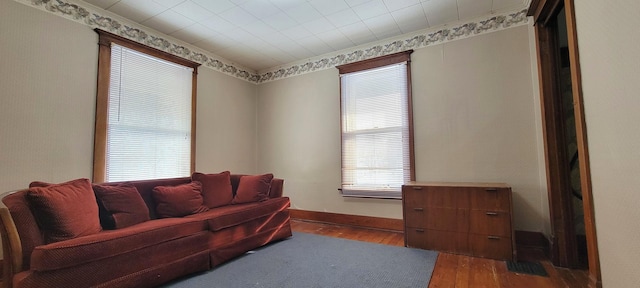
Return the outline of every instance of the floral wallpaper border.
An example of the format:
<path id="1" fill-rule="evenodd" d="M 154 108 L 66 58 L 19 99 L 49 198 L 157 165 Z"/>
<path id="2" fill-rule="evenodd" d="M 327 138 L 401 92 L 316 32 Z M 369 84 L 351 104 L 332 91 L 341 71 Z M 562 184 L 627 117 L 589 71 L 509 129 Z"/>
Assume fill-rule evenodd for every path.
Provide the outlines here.
<path id="1" fill-rule="evenodd" d="M 529 19 L 526 15 L 527 9 L 506 13 L 492 17 L 488 19 L 458 25 L 446 26 L 438 30 L 429 29 L 419 31 L 411 37 L 407 34 L 396 37 L 398 40 L 376 45 L 372 47 L 359 49 L 345 53 L 339 54 L 310 61 L 299 63 L 286 68 L 282 68 L 263 73 L 259 77 L 258 83 L 272 81 L 316 71 L 330 68 L 341 65 L 395 53 L 412 49 L 422 48 L 455 40 L 467 38 L 477 35 L 484 34 L 491 32 L 524 25 L 529 23 Z M 402 37 L 410 37 L 403 40 Z"/>
<path id="2" fill-rule="evenodd" d="M 155 35 L 132 24 L 110 17 L 104 10 L 88 5 L 84 7 L 76 2 L 60 0 L 14 0 L 89 26 L 93 28 L 99 28 L 121 36 L 195 62 L 225 74 L 257 84 L 273 81 L 321 70 L 332 68 L 336 66 L 412 49 L 417 49 L 487 33 L 528 24 L 529 20 L 526 14 L 526 9 L 494 15 L 484 20 L 473 21 L 462 24 L 447 26 L 437 30 L 429 29 L 399 36 L 393 41 L 330 55 L 325 55 L 305 61 L 284 65 L 288 68 L 278 68 L 259 74 L 249 69 L 236 66 L 207 53 L 198 51 L 195 47 L 188 47 L 164 36 Z"/>

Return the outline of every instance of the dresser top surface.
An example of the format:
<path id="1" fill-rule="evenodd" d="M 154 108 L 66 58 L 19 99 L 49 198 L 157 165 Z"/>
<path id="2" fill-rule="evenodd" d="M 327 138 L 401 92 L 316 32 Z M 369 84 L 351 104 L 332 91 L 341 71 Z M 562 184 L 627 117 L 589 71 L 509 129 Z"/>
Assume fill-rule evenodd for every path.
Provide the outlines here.
<path id="1" fill-rule="evenodd" d="M 424 186 L 447 187 L 472 187 L 493 188 L 510 188 L 509 184 L 504 183 L 500 183 L 478 182 L 424 182 L 412 181 L 407 183 L 402 186 Z"/>

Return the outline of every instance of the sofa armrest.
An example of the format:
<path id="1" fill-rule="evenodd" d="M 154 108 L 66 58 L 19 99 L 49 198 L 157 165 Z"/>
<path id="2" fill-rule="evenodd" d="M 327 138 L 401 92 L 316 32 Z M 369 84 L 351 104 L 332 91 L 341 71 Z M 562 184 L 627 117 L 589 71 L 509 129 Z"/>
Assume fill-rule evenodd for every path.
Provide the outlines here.
<path id="1" fill-rule="evenodd" d="M 282 197 L 283 195 L 283 188 L 284 180 L 282 179 L 277 178 L 273 178 L 271 184 L 269 195 L 269 198 L 275 198 Z"/>
<path id="2" fill-rule="evenodd" d="M 14 222 L 10 212 L 4 203 L 0 200 L 0 234 L 2 241 L 3 257 L 2 266 L 2 281 L 0 287 L 12 287 L 13 274 L 19 272 L 20 267 L 22 267 L 22 248 L 21 241 Z M 14 192 L 9 192 L 0 196 L 1 200 L 7 195 Z"/>

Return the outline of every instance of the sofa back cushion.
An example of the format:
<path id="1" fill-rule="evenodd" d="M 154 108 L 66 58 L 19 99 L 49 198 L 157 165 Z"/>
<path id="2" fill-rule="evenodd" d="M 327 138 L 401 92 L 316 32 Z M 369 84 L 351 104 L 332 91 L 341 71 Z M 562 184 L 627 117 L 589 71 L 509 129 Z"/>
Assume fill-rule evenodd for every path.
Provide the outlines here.
<path id="1" fill-rule="evenodd" d="M 263 201 L 269 199 L 269 192 L 271 184 L 273 178 L 273 174 L 269 174 L 257 175 L 246 175 L 241 177 L 239 181 L 238 187 L 235 195 L 232 201 L 232 204 L 238 204 Z"/>
<path id="2" fill-rule="evenodd" d="M 175 186 L 183 184 L 190 183 L 191 181 L 190 177 L 182 177 L 178 178 L 157 179 L 147 180 L 132 181 L 118 182 L 111 182 L 99 184 L 101 185 L 118 186 L 116 185 L 129 184 L 135 186 L 137 190 L 147 207 L 147 210 L 151 219 L 155 219 L 159 218 L 155 211 L 156 207 L 156 202 L 152 195 L 153 193 L 153 189 L 157 186 Z"/>
<path id="3" fill-rule="evenodd" d="M 273 198 L 282 197 L 283 195 L 283 188 L 284 180 L 279 178 L 273 178 L 271 182 L 271 187 L 270 185 L 268 196 L 269 198 Z M 247 176 L 243 174 L 231 174 L 231 183 L 234 197 L 236 194 L 237 190 L 240 180 L 241 176 Z"/>
<path id="4" fill-rule="evenodd" d="M 204 205 L 210 208 L 214 208 L 224 206 L 231 204 L 233 197 L 233 192 L 231 182 L 230 171 L 225 171 L 217 174 L 205 174 L 197 172 L 194 172 L 191 177 L 192 181 L 199 181 L 202 185 L 202 194 L 204 201 Z"/>
<path id="5" fill-rule="evenodd" d="M 208 207 L 203 205 L 203 198 L 201 194 L 202 186 L 200 182 L 194 181 L 189 183 L 176 186 L 158 186 L 153 189 L 153 196 L 156 202 L 156 212 L 159 218 L 177 217 L 181 217 L 201 212 L 208 211 Z"/>
<path id="6" fill-rule="evenodd" d="M 100 185 L 94 184 L 93 189 L 96 196 L 99 209 L 100 221 L 103 228 L 108 230 L 119 229 L 127 227 L 147 221 L 150 219 L 148 210 L 146 205 L 135 186 L 130 184 L 108 185 Z"/>
<path id="7" fill-rule="evenodd" d="M 98 208 L 95 196 L 90 183 L 89 179 L 79 179 L 59 184 L 55 184 L 44 187 L 34 187 L 30 188 L 26 196 L 33 210 L 37 222 L 45 237 L 46 243 L 51 243 L 97 233 L 102 231 L 99 220 Z"/>

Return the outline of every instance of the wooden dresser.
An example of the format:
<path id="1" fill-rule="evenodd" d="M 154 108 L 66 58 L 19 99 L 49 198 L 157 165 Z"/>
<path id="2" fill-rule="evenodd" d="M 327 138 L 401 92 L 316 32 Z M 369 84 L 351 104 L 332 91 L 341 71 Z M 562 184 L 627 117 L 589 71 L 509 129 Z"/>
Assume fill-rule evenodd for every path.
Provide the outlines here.
<path id="1" fill-rule="evenodd" d="M 405 246 L 473 256 L 504 260 L 516 260 L 515 240 L 513 225 L 511 188 L 504 183 L 451 183 L 429 182 L 410 182 L 402 187 L 404 225 L 405 233 Z"/>

